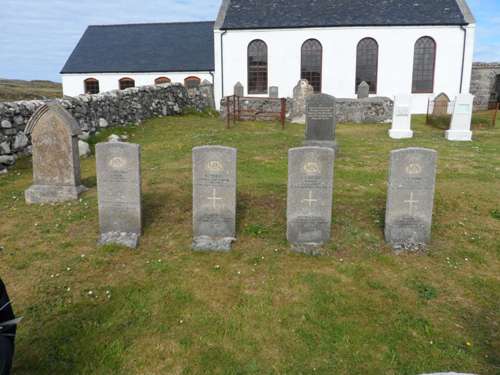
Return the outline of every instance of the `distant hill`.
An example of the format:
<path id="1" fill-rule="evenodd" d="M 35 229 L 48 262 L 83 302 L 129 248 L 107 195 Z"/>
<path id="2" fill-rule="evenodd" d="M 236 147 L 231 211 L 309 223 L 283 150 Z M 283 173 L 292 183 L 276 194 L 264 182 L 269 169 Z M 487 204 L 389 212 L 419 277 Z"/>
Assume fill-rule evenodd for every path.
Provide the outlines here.
<path id="1" fill-rule="evenodd" d="M 5 101 L 31 100 L 35 99 L 62 98 L 62 84 L 53 82 L 41 80 L 26 81 L 20 80 L 15 80 L 1 79 L 0 77 L 0 102 Z"/>

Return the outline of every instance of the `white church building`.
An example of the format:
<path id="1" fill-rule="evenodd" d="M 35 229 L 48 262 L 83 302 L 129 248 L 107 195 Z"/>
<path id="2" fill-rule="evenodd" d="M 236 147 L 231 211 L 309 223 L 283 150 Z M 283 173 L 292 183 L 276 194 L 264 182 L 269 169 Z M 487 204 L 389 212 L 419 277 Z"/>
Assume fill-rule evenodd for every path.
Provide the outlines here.
<path id="1" fill-rule="evenodd" d="M 94 26 L 89 27 L 61 72 L 64 94 L 71 96 L 166 82 L 180 82 L 189 85 L 205 80 L 213 81 L 216 104 L 225 96 L 232 95 L 234 86 L 238 81 L 243 84 L 246 96 L 268 97 L 270 86 L 279 87 L 279 97 L 290 97 L 299 79 L 307 79 L 316 91 L 344 98 L 356 98 L 358 84 L 364 81 L 370 85 L 370 95 L 393 97 L 399 94 L 412 94 L 412 113 L 426 113 L 429 99 L 445 92 L 451 99 L 461 93 L 468 93 L 470 88 L 475 32 L 475 20 L 465 0 L 223 0 L 217 20 L 213 22 Z"/>

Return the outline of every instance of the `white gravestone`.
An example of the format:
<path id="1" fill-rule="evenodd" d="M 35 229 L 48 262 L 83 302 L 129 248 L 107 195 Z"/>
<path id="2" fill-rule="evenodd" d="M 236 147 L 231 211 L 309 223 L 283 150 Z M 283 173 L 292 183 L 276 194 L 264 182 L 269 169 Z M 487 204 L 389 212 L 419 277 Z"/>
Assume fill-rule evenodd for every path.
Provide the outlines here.
<path id="1" fill-rule="evenodd" d="M 96 144 L 97 184 L 100 228 L 101 236 L 98 244 L 117 244 L 132 248 L 136 248 L 142 232 L 141 178 L 140 165 L 140 145 L 112 141 L 114 142 Z"/>
<path id="2" fill-rule="evenodd" d="M 392 126 L 389 132 L 389 136 L 394 139 L 398 139 L 413 138 L 413 132 L 411 129 L 411 122 L 412 118 L 411 111 L 411 96 L 403 94 L 404 95 L 398 95 L 395 97 L 393 114 Z"/>
<path id="3" fill-rule="evenodd" d="M 236 171 L 237 149 L 219 146 L 204 146 L 193 148 L 193 250 L 200 251 L 222 251 L 226 252 L 231 250 L 231 244 L 235 241 L 236 219 Z"/>
<path id="4" fill-rule="evenodd" d="M 445 138 L 451 141 L 472 141 L 472 136 L 471 125 L 474 95 L 468 94 L 459 94 L 456 99 L 451 122 L 450 129 L 446 133 Z"/>
<path id="5" fill-rule="evenodd" d="M 292 246 L 292 251 L 314 255 L 320 254 L 321 247 L 331 239 L 331 231 L 335 152 L 331 148 L 315 147 L 303 147 L 289 150 L 288 171 L 287 218 L 287 238 Z"/>

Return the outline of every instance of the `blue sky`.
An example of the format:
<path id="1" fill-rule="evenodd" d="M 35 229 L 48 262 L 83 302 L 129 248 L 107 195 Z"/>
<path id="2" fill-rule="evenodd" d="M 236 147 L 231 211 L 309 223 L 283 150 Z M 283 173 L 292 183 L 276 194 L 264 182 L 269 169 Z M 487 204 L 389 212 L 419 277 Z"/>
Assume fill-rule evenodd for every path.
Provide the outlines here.
<path id="1" fill-rule="evenodd" d="M 205 20 L 214 20 L 221 0 L 43 0 L 1 0 L 2 4 L 0 11 L 0 77 L 22 79 L 47 79 L 60 81 L 59 72 L 87 26 L 91 24 L 100 24 Z M 500 61 L 500 0 L 468 0 L 478 21 L 475 61 Z"/>

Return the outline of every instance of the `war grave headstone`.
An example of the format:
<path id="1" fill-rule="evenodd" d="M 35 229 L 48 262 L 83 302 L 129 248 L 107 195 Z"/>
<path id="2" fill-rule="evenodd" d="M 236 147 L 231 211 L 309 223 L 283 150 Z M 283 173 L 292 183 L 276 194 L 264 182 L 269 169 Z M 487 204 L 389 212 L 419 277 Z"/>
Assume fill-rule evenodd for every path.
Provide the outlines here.
<path id="1" fill-rule="evenodd" d="M 448 96 L 444 93 L 440 93 L 434 100 L 434 102 L 432 114 L 434 116 L 444 116 L 448 115 L 448 110 L 450 101 Z"/>
<path id="2" fill-rule="evenodd" d="M 237 149 L 220 146 L 203 146 L 193 148 L 193 251 L 220 251 L 227 252 L 231 250 L 231 244 L 235 241 L 236 219 L 236 171 Z"/>
<path id="3" fill-rule="evenodd" d="M 411 111 L 411 96 L 406 94 L 402 94 L 395 97 L 393 114 L 392 126 L 389 132 L 389 136 L 394 139 L 398 139 L 413 138 L 413 132 L 411 129 L 411 122 L 412 118 Z"/>
<path id="4" fill-rule="evenodd" d="M 237 82 L 234 87 L 234 91 L 233 91 L 235 96 L 242 97 L 244 96 L 244 87 L 241 82 Z"/>
<path id="5" fill-rule="evenodd" d="M 81 133 L 78 122 L 61 105 L 50 103 L 39 108 L 33 115 L 26 126 L 25 133 L 31 135 L 33 159 L 33 185 L 25 193 L 25 199 L 28 204 L 53 203 L 69 201 L 78 199 L 79 195 L 87 189 L 80 182 L 80 164 L 78 142 L 78 137 Z"/>
<path id="6" fill-rule="evenodd" d="M 132 248 L 137 248 L 142 231 L 141 173 L 140 164 L 140 146 L 136 144 L 125 143 L 117 141 L 96 144 L 97 185 L 98 197 L 100 232 L 99 245 L 116 244 Z"/>
<path id="7" fill-rule="evenodd" d="M 306 102 L 306 121 L 305 140 L 302 145 L 306 147 L 310 146 L 327 147 L 336 150 L 338 147 L 335 137 L 336 124 L 335 111 L 335 97 L 325 94 L 316 94 L 309 97 Z"/>
<path id="8" fill-rule="evenodd" d="M 271 86 L 269 89 L 269 94 L 270 98 L 278 98 L 279 96 L 279 88 L 276 86 Z"/>
<path id="9" fill-rule="evenodd" d="M 385 240 L 397 251 L 412 251 L 423 250 L 431 240 L 431 231 L 433 212 L 437 163 L 437 154 L 435 150 L 420 148 L 408 148 L 391 151 L 385 226 Z"/>
<path id="10" fill-rule="evenodd" d="M 452 117 L 450 128 L 445 135 L 446 139 L 453 141 L 472 141 L 472 133 L 471 128 L 473 104 L 474 96 L 470 94 L 461 94 L 457 96 L 454 107 Z"/>
<path id="11" fill-rule="evenodd" d="M 364 81 L 358 85 L 357 91 L 357 95 L 358 99 L 362 99 L 370 97 L 369 96 L 369 92 L 370 88 L 368 83 Z"/>
<path id="12" fill-rule="evenodd" d="M 321 247 L 331 239 L 331 232 L 332 210 L 334 175 L 334 163 L 335 153 L 331 148 L 311 147 L 289 149 L 288 160 L 288 184 L 287 207 L 287 238 L 291 245 L 292 251 L 313 255 L 321 255 Z"/>

